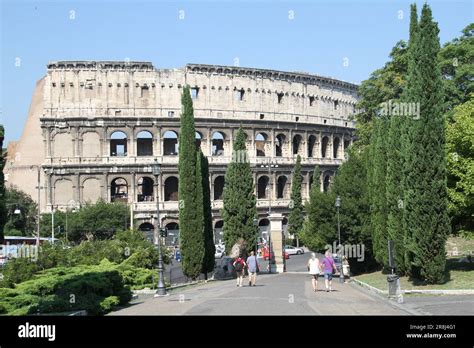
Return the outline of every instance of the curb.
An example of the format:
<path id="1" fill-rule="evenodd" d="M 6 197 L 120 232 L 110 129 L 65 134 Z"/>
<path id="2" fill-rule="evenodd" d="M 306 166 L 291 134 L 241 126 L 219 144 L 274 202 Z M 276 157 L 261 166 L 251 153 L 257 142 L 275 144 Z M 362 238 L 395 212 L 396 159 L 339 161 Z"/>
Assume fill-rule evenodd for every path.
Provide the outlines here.
<path id="1" fill-rule="evenodd" d="M 452 295 L 474 295 L 474 290 L 470 289 L 456 289 L 446 290 L 440 289 L 424 290 L 409 289 L 405 290 L 400 290 L 401 294 L 429 294 Z M 381 294 L 385 294 L 388 295 L 388 291 L 379 289 L 359 280 L 352 278 L 351 280 L 357 283 L 362 286 Z"/>
<path id="2" fill-rule="evenodd" d="M 207 280 L 202 280 L 188 283 L 184 283 L 175 285 L 168 287 L 166 287 L 166 290 L 169 291 L 177 289 L 184 287 L 192 286 L 193 285 L 204 284 L 215 281 L 217 280 L 213 279 L 209 279 Z M 145 289 L 137 290 L 132 290 L 132 294 L 134 295 L 147 294 L 154 294 L 156 293 L 156 289 L 152 289 L 146 288 Z"/>

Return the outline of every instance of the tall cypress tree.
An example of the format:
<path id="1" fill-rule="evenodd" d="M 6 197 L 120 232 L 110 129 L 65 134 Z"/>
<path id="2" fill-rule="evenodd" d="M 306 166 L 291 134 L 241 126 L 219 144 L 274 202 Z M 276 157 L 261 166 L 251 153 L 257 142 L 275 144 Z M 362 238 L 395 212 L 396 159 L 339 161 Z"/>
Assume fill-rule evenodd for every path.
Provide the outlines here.
<path id="1" fill-rule="evenodd" d="M 249 247 L 253 247 L 257 242 L 257 237 L 253 223 L 253 219 L 257 216 L 253 177 L 249 161 L 245 144 L 246 139 L 244 131 L 241 127 L 237 132 L 233 147 L 233 158 L 226 171 L 223 195 L 223 206 L 222 215 L 224 223 L 223 229 L 226 253 L 229 253 L 233 246 L 240 238 L 244 239 Z"/>
<path id="2" fill-rule="evenodd" d="M 215 264 L 215 248 L 212 221 L 212 214 L 210 193 L 209 172 L 209 166 L 207 158 L 203 154 L 200 149 L 198 152 L 198 165 L 201 169 L 201 175 L 200 173 L 202 192 L 203 223 L 204 243 L 204 255 L 202 272 L 207 280 L 207 273 L 213 271 Z"/>
<path id="3" fill-rule="evenodd" d="M 435 283 L 443 281 L 445 268 L 445 242 L 450 230 L 450 226 L 447 211 L 446 167 L 445 148 L 445 122 L 443 112 L 443 95 L 440 69 L 436 59 L 440 48 L 438 36 L 439 30 L 437 24 L 433 21 L 430 7 L 425 3 L 422 10 L 418 28 L 411 47 L 409 60 L 407 86 L 404 92 L 404 102 L 419 103 L 420 110 L 419 118 L 407 118 L 406 137 L 407 142 L 403 146 L 406 177 L 404 183 L 405 209 L 404 220 L 408 235 L 409 247 L 413 252 L 410 258 L 412 269 L 412 275 L 429 283 Z"/>
<path id="4" fill-rule="evenodd" d="M 404 193 L 403 178 L 404 174 L 403 167 L 403 155 L 402 151 L 404 138 L 405 122 L 406 115 L 392 115 L 389 121 L 389 126 L 387 140 L 387 163 L 386 186 L 387 216 L 387 237 L 394 242 L 394 257 L 398 274 L 403 274 L 407 272 L 406 247 L 407 239 L 406 230 L 403 224 L 404 200 Z M 417 26 L 417 19 L 416 4 L 412 4 L 411 7 L 409 49 L 412 46 Z"/>
<path id="5" fill-rule="evenodd" d="M 387 221 L 386 186 L 386 145 L 387 121 L 387 117 L 382 115 L 374 120 L 374 130 L 372 137 L 370 152 L 370 176 L 369 174 L 370 181 L 369 188 L 371 224 L 373 244 L 373 251 L 377 262 L 385 266 L 388 264 L 387 229 Z"/>
<path id="6" fill-rule="evenodd" d="M 202 187 L 200 192 L 197 186 L 201 187 L 201 181 L 197 182 L 196 156 L 194 113 L 189 86 L 185 86 L 181 99 L 182 105 L 182 113 L 180 119 L 181 126 L 180 130 L 179 153 L 179 218 L 183 273 L 188 277 L 195 279 L 201 274 L 204 255 L 204 246 L 202 196 Z"/>
<path id="7" fill-rule="evenodd" d="M 301 177 L 301 158 L 298 154 L 292 180 L 292 189 L 290 199 L 290 211 L 288 221 L 288 233 L 296 237 L 298 247 L 299 241 L 299 234 L 303 228 L 304 218 L 304 211 L 302 202 L 301 189 L 302 178 Z"/>
<path id="8" fill-rule="evenodd" d="M 3 235 L 4 228 L 7 218 L 7 212 L 5 200 L 5 195 L 4 176 L 3 172 L 4 166 L 3 150 L 4 128 L 1 124 L 0 126 L 0 244 L 4 244 L 4 233 Z"/>

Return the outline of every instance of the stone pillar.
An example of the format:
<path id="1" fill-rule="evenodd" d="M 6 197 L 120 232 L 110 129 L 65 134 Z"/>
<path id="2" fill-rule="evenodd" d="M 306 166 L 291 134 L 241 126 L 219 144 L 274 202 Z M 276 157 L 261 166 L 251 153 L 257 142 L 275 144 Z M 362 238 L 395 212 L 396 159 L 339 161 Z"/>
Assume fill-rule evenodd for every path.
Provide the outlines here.
<path id="1" fill-rule="evenodd" d="M 272 266 L 271 272 L 283 273 L 286 269 L 286 264 L 285 260 L 283 256 L 283 241 L 284 243 L 283 230 L 282 225 L 283 215 L 279 213 L 273 213 L 269 216 L 270 224 L 271 246 L 275 260 L 275 262 Z"/>

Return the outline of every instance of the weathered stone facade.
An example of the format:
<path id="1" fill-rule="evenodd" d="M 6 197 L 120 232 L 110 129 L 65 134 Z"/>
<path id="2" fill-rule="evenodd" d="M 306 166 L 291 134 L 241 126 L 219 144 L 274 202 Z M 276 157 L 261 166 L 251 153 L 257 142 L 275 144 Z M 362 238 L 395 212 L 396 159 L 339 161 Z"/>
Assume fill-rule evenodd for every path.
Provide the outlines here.
<path id="1" fill-rule="evenodd" d="M 198 141 L 210 164 L 211 195 L 216 233 L 223 226 L 220 216 L 225 170 L 232 157 L 232 143 L 235 132 L 241 124 L 247 135 L 247 147 L 254 172 L 260 226 L 268 224 L 266 216 L 270 203 L 273 211 L 287 216 L 291 183 L 291 173 L 297 153 L 302 156 L 303 198 L 308 198 L 312 172 L 316 164 L 321 167 L 320 190 L 327 189 L 353 138 L 354 124 L 348 117 L 354 113 L 357 100 L 357 85 L 329 78 L 307 74 L 237 67 L 190 64 L 181 69 L 156 69 L 149 62 L 117 62 L 61 61 L 49 63 L 47 75 L 37 83 L 25 129 L 20 141 L 10 144 L 6 169 L 8 184 L 17 186 L 36 198 L 37 187 L 35 165 L 41 166 L 41 207 L 44 212 L 103 199 L 107 201 L 123 201 L 130 204 L 135 226 L 150 227 L 151 217 L 156 211 L 157 192 L 150 165 L 156 160 L 161 164 L 161 173 L 158 178 L 160 217 L 163 226 L 178 222 L 178 155 L 180 100 L 183 86 L 187 84 L 192 87 Z"/>

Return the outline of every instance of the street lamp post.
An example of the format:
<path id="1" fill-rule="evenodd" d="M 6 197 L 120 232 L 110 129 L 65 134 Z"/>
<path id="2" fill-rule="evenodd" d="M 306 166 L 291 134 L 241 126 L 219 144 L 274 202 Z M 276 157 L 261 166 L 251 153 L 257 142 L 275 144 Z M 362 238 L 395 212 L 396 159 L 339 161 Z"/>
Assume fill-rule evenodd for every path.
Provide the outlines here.
<path id="1" fill-rule="evenodd" d="M 52 222 L 51 228 L 52 234 L 52 244 L 54 244 L 55 231 L 54 228 L 54 205 L 51 205 Z"/>
<path id="2" fill-rule="evenodd" d="M 29 167 L 31 168 L 30 169 L 36 168 L 37 170 L 37 200 L 38 204 L 37 215 L 37 231 L 36 242 L 36 246 L 39 247 L 40 243 L 40 196 L 40 188 L 41 190 L 40 181 L 40 166 L 38 165 L 33 165 Z"/>
<path id="3" fill-rule="evenodd" d="M 164 282 L 164 270 L 162 253 L 161 248 L 161 234 L 159 212 L 159 193 L 158 178 L 161 171 L 160 165 L 155 159 L 155 163 L 152 166 L 152 171 L 155 178 L 156 196 L 156 212 L 157 216 L 156 223 L 157 238 L 158 250 L 158 271 L 159 275 L 158 284 L 157 290 L 154 296 L 157 297 L 163 296 L 167 296 L 166 288 Z"/>
<path id="4" fill-rule="evenodd" d="M 253 219 L 253 224 L 255 228 L 256 238 L 256 244 L 255 255 L 257 258 L 258 244 L 259 235 L 258 230 L 258 219 L 256 218 Z"/>
<path id="5" fill-rule="evenodd" d="M 340 216 L 339 209 L 341 205 L 341 200 L 340 196 L 337 196 L 336 200 L 335 205 L 337 209 L 337 215 L 338 231 L 339 247 L 342 247 L 341 243 L 340 224 Z M 340 257 L 341 261 L 340 270 L 340 275 L 339 279 L 340 283 L 344 283 L 343 263 L 343 253 L 342 251 Z"/>

